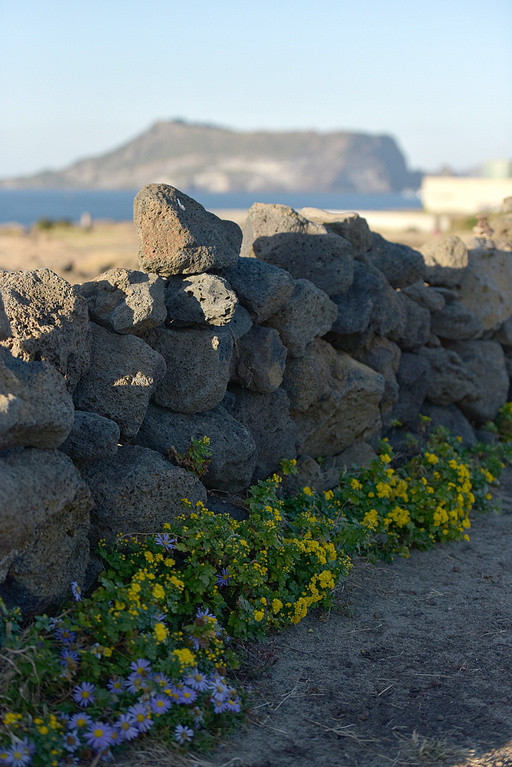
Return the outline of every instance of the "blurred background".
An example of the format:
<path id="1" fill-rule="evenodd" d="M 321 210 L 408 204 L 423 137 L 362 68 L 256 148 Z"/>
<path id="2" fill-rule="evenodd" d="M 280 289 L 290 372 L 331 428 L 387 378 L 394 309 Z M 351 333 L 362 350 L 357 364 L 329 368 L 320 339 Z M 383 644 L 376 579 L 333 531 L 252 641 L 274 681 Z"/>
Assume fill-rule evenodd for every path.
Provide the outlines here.
<path id="1" fill-rule="evenodd" d="M 180 3 L 173 0 L 120 1 L 2 0 L 0 10 L 0 269 L 51 267 L 71 281 L 85 279 L 113 266 L 135 267 L 137 244 L 131 220 L 133 197 L 145 183 L 164 182 L 178 187 L 218 214 L 243 223 L 246 209 L 255 201 L 357 211 L 388 238 L 416 246 L 448 230 L 470 236 L 476 213 L 497 211 L 503 198 L 512 194 L 512 8 L 510 0 L 490 0 L 484 5 L 474 0 L 428 0 L 420 5 L 402 0 L 319 0 L 314 4 L 293 0 L 260 0 L 259 4 L 229 1 Z"/>

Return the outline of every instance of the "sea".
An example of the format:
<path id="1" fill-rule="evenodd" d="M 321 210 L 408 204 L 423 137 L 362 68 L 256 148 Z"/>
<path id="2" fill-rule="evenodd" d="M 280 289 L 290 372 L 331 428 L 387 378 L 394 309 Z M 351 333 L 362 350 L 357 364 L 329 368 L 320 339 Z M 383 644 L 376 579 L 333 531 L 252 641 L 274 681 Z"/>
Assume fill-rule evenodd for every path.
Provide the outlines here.
<path id="1" fill-rule="evenodd" d="M 28 228 L 43 218 L 55 221 L 66 220 L 77 224 L 83 214 L 88 213 L 94 219 L 117 221 L 131 220 L 133 216 L 133 200 L 139 189 L 76 189 L 68 188 L 16 189 L 0 188 L 0 224 L 17 223 Z M 297 209 L 307 206 L 330 210 L 405 210 L 421 209 L 421 200 L 415 192 L 371 194 L 342 194 L 301 192 L 241 193 L 216 194 L 198 191 L 188 193 L 209 210 L 248 209 L 254 202 L 285 204 Z"/>

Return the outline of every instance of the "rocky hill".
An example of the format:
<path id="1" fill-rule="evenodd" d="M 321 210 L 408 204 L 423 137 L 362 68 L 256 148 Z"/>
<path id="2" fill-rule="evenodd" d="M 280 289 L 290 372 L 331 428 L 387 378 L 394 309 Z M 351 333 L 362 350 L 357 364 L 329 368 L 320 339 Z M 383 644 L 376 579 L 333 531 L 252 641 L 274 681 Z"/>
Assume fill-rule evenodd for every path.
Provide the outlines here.
<path id="1" fill-rule="evenodd" d="M 378 136 L 342 131 L 323 133 L 312 131 L 274 132 L 269 131 L 241 132 L 215 126 L 195 124 L 175 120 L 157 122 L 145 132 L 118 148 L 99 156 L 81 160 L 60 171 L 46 171 L 30 177 L 0 180 L 2 186 L 21 187 L 139 188 L 151 182 L 167 183 L 189 192 L 200 191 L 219 193 L 242 192 L 302 191 L 352 193 L 396 192 L 408 187 L 417 188 L 422 174 L 410 172 L 394 139 L 385 135 Z"/>

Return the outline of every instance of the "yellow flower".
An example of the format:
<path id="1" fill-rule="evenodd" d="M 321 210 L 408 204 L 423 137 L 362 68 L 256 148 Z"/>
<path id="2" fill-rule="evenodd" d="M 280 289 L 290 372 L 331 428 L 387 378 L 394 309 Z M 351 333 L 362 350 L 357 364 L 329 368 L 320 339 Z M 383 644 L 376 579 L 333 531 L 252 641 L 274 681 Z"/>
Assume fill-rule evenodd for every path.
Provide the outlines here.
<path id="1" fill-rule="evenodd" d="M 262 620 L 264 616 L 264 611 L 262 610 L 256 610 L 254 613 L 254 620 L 258 622 Z"/>
<path id="2" fill-rule="evenodd" d="M 282 609 L 283 605 L 283 603 L 277 598 L 276 598 L 272 600 L 272 610 L 274 614 L 276 614 Z"/>
<path id="3" fill-rule="evenodd" d="M 178 660 L 182 668 L 182 669 L 187 668 L 194 667 L 196 662 L 194 654 L 187 648 L 177 649 L 173 650 L 171 654 Z"/>
<path id="4" fill-rule="evenodd" d="M 374 509 L 372 509 L 364 515 L 362 522 L 363 525 L 371 530 L 375 529 L 378 525 L 378 512 Z"/>
<path id="5" fill-rule="evenodd" d="M 351 486 L 353 490 L 357 490 L 362 488 L 362 486 L 360 482 L 356 479 L 354 477 L 351 481 Z"/>
<path id="6" fill-rule="evenodd" d="M 3 720 L 5 725 L 7 726 L 17 721 L 17 718 L 16 714 L 10 712 L 5 715 L 5 716 Z"/>
<path id="7" fill-rule="evenodd" d="M 313 495 L 313 492 L 309 486 L 303 488 L 304 495 L 311 496 Z"/>
<path id="8" fill-rule="evenodd" d="M 153 595 L 156 600 L 163 599 L 165 598 L 165 591 L 161 585 L 157 584 L 153 589 Z"/>
<path id="9" fill-rule="evenodd" d="M 391 459 L 389 455 L 390 454 L 385 453 L 380 456 L 380 460 L 384 463 L 390 463 Z"/>
<path id="10" fill-rule="evenodd" d="M 144 553 L 145 558 L 148 562 L 152 563 L 154 560 L 154 556 L 152 552 L 146 550 Z"/>
<path id="11" fill-rule="evenodd" d="M 438 463 L 439 459 L 437 456 L 431 453 L 427 452 L 425 452 L 425 457 L 429 463 L 434 465 Z"/>
<path id="12" fill-rule="evenodd" d="M 157 643 L 164 642 L 168 635 L 168 630 L 163 623 L 159 622 L 155 624 L 154 631 L 154 635 Z"/>

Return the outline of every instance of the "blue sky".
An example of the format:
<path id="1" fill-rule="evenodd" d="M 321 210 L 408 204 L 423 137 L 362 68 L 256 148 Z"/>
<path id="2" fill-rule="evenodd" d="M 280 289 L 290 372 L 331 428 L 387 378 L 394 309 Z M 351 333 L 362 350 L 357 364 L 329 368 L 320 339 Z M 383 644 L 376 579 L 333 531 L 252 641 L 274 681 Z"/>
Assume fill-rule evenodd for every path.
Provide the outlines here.
<path id="1" fill-rule="evenodd" d="M 434 170 L 446 163 L 459 170 L 472 167 L 491 157 L 512 157 L 512 3 L 508 0 L 386 0 L 182 0 L 0 0 L 0 177 L 62 167 L 75 160 L 110 150 L 147 129 L 155 120 L 179 118 L 239 128 L 352 130 L 395 136 L 411 168 Z"/>

